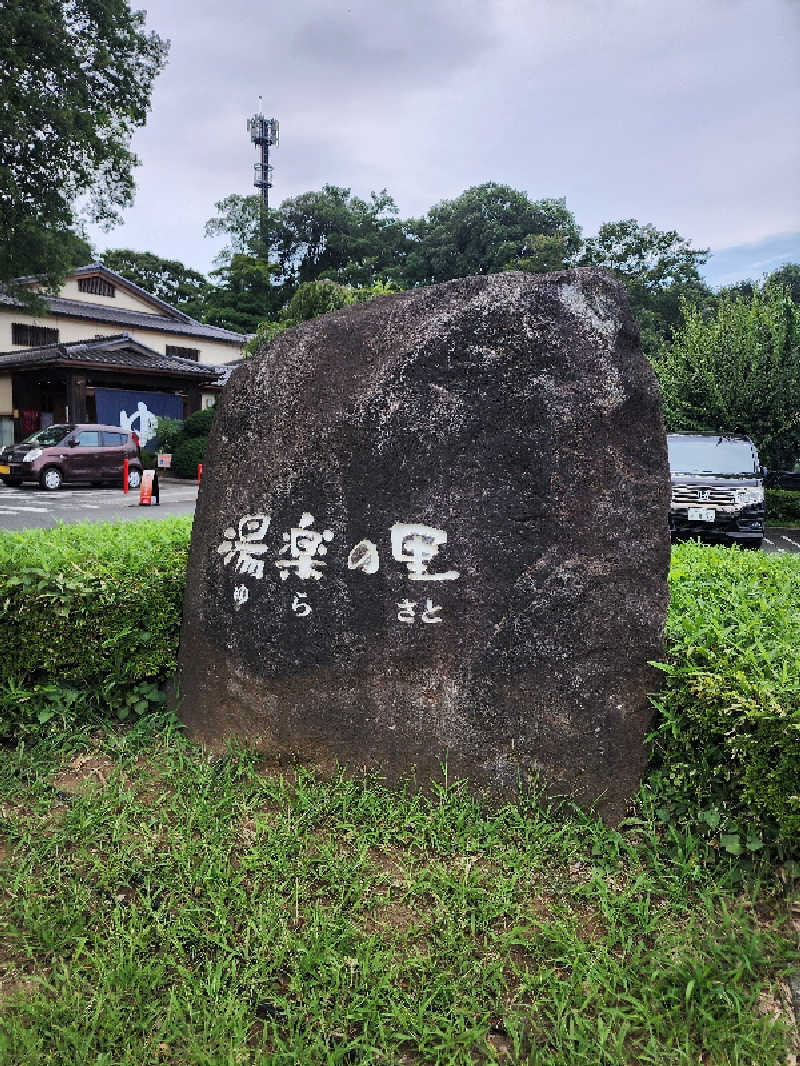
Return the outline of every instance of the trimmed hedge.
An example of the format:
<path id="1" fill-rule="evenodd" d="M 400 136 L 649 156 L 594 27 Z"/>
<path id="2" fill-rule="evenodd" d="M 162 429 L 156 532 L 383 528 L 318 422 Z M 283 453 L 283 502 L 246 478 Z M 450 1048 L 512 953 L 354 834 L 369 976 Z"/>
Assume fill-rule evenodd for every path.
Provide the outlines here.
<path id="1" fill-rule="evenodd" d="M 766 489 L 767 523 L 773 525 L 800 525 L 800 492 L 777 489 Z"/>
<path id="2" fill-rule="evenodd" d="M 652 737 L 656 761 L 649 778 L 650 787 L 665 801 L 668 820 L 692 825 L 715 846 L 730 853 L 767 851 L 780 857 L 800 854 L 800 556 L 788 554 L 767 555 L 722 547 L 706 547 L 690 542 L 674 548 L 671 572 L 671 600 L 666 632 L 668 662 L 661 665 L 666 675 L 666 689 L 655 698 L 660 720 Z"/>
<path id="3" fill-rule="evenodd" d="M 666 637 L 665 688 L 653 698 L 659 713 L 652 739 L 653 757 L 645 788 L 663 821 L 690 828 L 712 848 L 735 855 L 749 852 L 784 858 L 800 851 L 800 555 L 759 553 L 688 543 L 674 548 Z M 0 638 L 5 653 L 0 659 L 0 738 L 58 728 L 93 714 L 124 716 L 142 713 L 163 699 L 158 687 L 175 671 L 191 518 L 149 522 L 76 526 L 0 534 Z"/>
<path id="4" fill-rule="evenodd" d="M 147 710 L 150 705 L 164 701 L 158 686 L 175 670 L 180 626 L 191 517 L 159 521 L 61 526 L 55 529 L 0 534 L 0 641 L 5 652 L 0 659 L 0 738 L 58 727 L 95 713 L 124 717 Z"/>

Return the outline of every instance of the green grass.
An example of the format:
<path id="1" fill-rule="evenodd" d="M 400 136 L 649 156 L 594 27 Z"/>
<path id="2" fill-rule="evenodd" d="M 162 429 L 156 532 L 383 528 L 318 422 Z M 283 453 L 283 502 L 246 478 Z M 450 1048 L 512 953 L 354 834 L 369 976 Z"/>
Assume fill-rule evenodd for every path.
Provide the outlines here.
<path id="1" fill-rule="evenodd" d="M 788 1031 L 765 1007 L 785 1000 L 786 975 L 798 963 L 789 889 L 779 870 L 770 880 L 743 880 L 733 857 L 706 865 L 693 838 L 663 824 L 644 807 L 617 832 L 571 809 L 546 809 L 528 795 L 499 811 L 488 810 L 458 787 L 441 788 L 430 798 L 390 793 L 375 780 L 318 780 L 302 769 L 285 776 L 266 774 L 246 749 L 212 760 L 187 742 L 168 719 L 153 716 L 131 727 L 109 726 L 5 749 L 0 760 L 0 1062 L 11 1064 L 153 1064 L 350 1063 L 743 1064 L 786 1064 Z"/>

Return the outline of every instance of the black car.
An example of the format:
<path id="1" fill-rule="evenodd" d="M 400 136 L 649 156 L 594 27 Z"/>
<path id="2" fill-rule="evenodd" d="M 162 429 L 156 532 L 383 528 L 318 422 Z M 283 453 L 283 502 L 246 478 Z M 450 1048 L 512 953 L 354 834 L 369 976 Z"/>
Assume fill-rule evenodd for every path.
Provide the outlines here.
<path id="1" fill-rule="evenodd" d="M 672 540 L 693 538 L 712 543 L 738 543 L 745 547 L 760 549 L 764 537 L 766 513 L 764 486 L 765 471 L 760 465 L 757 451 L 752 441 L 745 437 L 723 435 L 716 433 L 676 433 L 667 435 L 672 491 L 669 521 Z"/>

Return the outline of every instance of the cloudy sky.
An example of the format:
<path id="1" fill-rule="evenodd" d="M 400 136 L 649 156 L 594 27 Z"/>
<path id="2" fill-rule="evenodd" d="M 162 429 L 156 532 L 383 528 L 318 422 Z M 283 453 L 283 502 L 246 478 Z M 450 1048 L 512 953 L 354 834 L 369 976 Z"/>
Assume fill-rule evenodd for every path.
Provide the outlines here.
<path id="1" fill-rule="evenodd" d="M 134 141 L 141 162 L 136 203 L 112 233 L 90 232 L 97 249 L 124 246 L 149 250 L 206 271 L 222 243 L 202 237 L 215 202 L 231 192 L 250 194 L 256 154 L 244 126 L 262 94 L 264 114 L 280 119 L 281 142 L 274 154 L 273 203 L 327 183 L 348 186 L 360 196 L 387 187 L 404 216 L 422 214 L 434 203 L 488 180 L 507 183 L 535 198 L 564 196 L 587 237 L 605 222 L 630 217 L 672 230 L 714 253 L 706 272 L 712 285 L 763 274 L 783 262 L 800 260 L 800 0 L 283 0 L 149 0 L 147 25 L 172 41 L 168 64 L 155 85 L 150 120 Z"/>

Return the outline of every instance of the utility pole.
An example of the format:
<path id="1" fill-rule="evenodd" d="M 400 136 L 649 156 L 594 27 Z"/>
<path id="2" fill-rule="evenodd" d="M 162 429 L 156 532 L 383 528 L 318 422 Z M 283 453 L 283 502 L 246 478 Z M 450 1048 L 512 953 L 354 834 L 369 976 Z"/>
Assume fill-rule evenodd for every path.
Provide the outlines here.
<path id="1" fill-rule="evenodd" d="M 247 121 L 247 128 L 252 141 L 260 150 L 260 161 L 254 165 L 254 186 L 261 190 L 260 233 L 264 255 L 268 263 L 269 256 L 268 238 L 269 216 L 269 190 L 271 186 L 272 167 L 269 161 L 269 147 L 277 147 L 279 142 L 279 123 L 275 117 L 266 119 L 262 112 L 262 99 L 259 95 L 259 111 Z"/>

